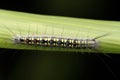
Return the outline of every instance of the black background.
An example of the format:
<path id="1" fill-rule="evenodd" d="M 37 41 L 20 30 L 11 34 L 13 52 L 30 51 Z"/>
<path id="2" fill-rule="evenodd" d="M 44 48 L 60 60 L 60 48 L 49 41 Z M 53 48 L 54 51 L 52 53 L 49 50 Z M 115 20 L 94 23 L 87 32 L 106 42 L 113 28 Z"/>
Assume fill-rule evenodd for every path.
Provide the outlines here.
<path id="1" fill-rule="evenodd" d="M 69 53 L 63 52 L 47 51 L 29 51 L 23 50 L 5 49 L 0 49 L 0 74 L 0 80 L 38 80 L 45 80 L 43 79 L 40 78 L 43 76 L 46 76 L 47 79 L 44 79 L 47 80 L 56 80 L 55 77 L 57 76 L 57 79 L 60 80 L 61 78 L 64 79 L 62 76 L 67 76 L 67 79 L 64 80 L 120 80 L 120 59 L 120 55 L 114 54 L 108 54 L 109 56 L 99 53 L 95 54 L 96 53 L 84 53 L 84 54 L 72 52 Z M 38 70 L 36 72 L 36 66 L 37 64 L 40 69 L 42 65 L 41 62 L 49 66 L 44 66 L 43 71 L 50 70 L 45 73 Z M 53 77 L 49 78 L 48 78 L 50 74 Z M 53 69 L 51 65 L 55 65 Z M 43 57 L 46 59 L 42 60 L 42 58 Z M 39 78 L 36 78 L 36 74 L 37 75 L 38 75 L 37 77 Z M 15 66 L 18 65 L 20 66 Z M 81 63 L 82 62 L 84 63 Z M 66 71 L 67 70 L 69 71 Z M 56 76 L 55 75 L 56 73 Z"/>
<path id="2" fill-rule="evenodd" d="M 119 4 L 119 0 L 3 0 L 1 1 L 0 2 L 0 8 L 5 9 L 20 11 L 28 12 L 32 13 L 41 14 L 54 15 L 67 16 L 83 18 L 101 19 L 110 20 L 120 20 L 120 14 L 119 9 L 120 5 Z"/>

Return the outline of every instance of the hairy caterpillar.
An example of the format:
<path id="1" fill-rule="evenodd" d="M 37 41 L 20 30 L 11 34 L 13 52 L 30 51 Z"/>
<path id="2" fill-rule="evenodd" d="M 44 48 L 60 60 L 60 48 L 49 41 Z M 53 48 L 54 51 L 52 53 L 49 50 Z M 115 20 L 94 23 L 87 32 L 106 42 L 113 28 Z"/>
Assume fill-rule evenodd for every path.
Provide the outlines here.
<path id="1" fill-rule="evenodd" d="M 55 37 L 43 36 L 44 37 L 40 36 L 16 36 L 14 39 L 14 43 L 15 43 L 30 44 L 42 46 L 47 46 L 60 47 L 75 48 L 84 48 L 82 49 L 87 48 L 97 48 L 98 44 L 98 42 L 94 39 L 76 39 L 59 37 L 53 36 Z"/>
<path id="2" fill-rule="evenodd" d="M 17 30 L 18 29 L 20 34 L 19 36 L 17 35 L 6 26 L 3 27 L 6 28 L 11 34 L 12 32 L 13 37 L 12 39 L 13 43 L 17 44 L 32 45 L 42 46 L 55 47 L 71 48 L 80 49 L 98 49 L 99 47 L 99 40 L 96 39 L 100 38 L 108 35 L 110 34 L 106 34 L 92 38 L 74 38 L 66 37 L 49 35 L 45 35 L 41 36 L 43 35 L 38 36 L 38 27 L 36 27 L 36 31 L 37 35 L 29 35 L 29 30 L 28 28 L 28 33 L 27 37 L 26 35 L 21 35 L 21 32 L 19 28 L 17 26 Z M 45 33 L 47 32 L 47 28 L 45 26 L 46 31 L 45 29 Z M 52 29 L 52 35 L 54 32 L 53 27 Z M 63 33 L 63 32 L 61 33 L 62 35 Z M 63 30 L 64 31 L 64 27 Z M 78 32 L 79 34 L 79 31 Z"/>
<path id="3" fill-rule="evenodd" d="M 55 36 L 51 37 L 52 36 L 16 36 L 13 38 L 13 42 L 19 44 L 17 43 L 23 44 L 36 45 L 40 46 L 44 46 L 59 47 L 74 48 L 82 49 L 80 48 L 84 49 L 88 49 L 86 48 L 93 49 L 97 49 L 99 44 L 97 39 L 104 36 L 108 35 L 109 34 L 104 34 L 106 35 L 99 36 L 92 39 L 92 38 L 81 39 L 75 38 L 67 38 Z"/>

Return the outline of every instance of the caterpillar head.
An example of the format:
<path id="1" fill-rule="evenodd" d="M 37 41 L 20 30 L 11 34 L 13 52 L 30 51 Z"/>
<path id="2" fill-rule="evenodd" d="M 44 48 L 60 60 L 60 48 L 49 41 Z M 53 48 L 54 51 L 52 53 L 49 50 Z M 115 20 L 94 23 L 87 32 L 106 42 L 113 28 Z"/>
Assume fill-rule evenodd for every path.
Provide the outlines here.
<path id="1" fill-rule="evenodd" d="M 20 41 L 21 37 L 19 36 L 15 36 L 13 39 L 14 43 L 20 43 Z"/>

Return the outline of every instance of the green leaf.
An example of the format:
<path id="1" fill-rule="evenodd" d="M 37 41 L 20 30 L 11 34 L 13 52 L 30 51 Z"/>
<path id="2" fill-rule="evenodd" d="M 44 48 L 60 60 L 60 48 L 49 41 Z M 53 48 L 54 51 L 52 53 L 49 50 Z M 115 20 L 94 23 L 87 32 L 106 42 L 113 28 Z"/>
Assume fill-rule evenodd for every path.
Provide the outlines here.
<path id="1" fill-rule="evenodd" d="M 0 13 L 0 48 L 15 49 L 21 49 L 34 50 L 53 51 L 61 51 L 80 52 L 91 52 L 95 53 L 98 52 L 93 50 L 87 49 L 88 50 L 75 49 L 71 49 L 57 48 L 34 46 L 19 44 L 15 44 L 13 40 L 14 34 L 17 35 L 34 35 L 39 34 L 40 36 L 43 35 L 59 36 L 62 35 L 63 37 L 82 38 L 92 38 L 108 33 L 112 34 L 98 39 L 99 40 L 99 44 L 98 51 L 102 52 L 103 53 L 117 53 L 117 55 L 120 51 L 120 35 L 119 37 L 120 31 L 120 22 L 118 21 L 109 21 L 99 20 L 87 19 L 77 18 L 63 17 L 57 16 L 41 15 L 26 13 L 13 11 L 3 10 L 1 8 Z"/>

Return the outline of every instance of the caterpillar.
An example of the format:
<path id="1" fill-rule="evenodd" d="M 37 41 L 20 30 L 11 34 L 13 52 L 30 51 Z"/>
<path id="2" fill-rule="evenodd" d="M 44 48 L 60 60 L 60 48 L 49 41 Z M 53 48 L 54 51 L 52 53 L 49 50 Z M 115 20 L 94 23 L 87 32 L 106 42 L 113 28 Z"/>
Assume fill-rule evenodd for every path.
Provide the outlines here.
<path id="1" fill-rule="evenodd" d="M 13 42 L 17 44 L 26 44 L 31 45 L 44 46 L 59 47 L 71 48 L 84 49 L 88 49 L 86 48 L 93 49 L 97 49 L 99 45 L 99 41 L 97 39 L 104 36 L 109 35 L 107 34 L 93 38 L 80 39 L 78 38 L 68 38 L 56 36 L 50 37 L 52 36 L 16 36 L 13 38 Z"/>
<path id="2" fill-rule="evenodd" d="M 22 35 L 17 36 L 17 35 L 6 26 L 3 27 L 6 28 L 9 32 L 13 34 L 13 36 L 14 36 L 12 40 L 14 42 L 12 43 L 18 44 L 31 45 L 42 46 L 57 47 L 69 48 L 84 49 L 95 49 L 99 48 L 99 44 L 100 46 L 99 42 L 98 38 L 99 38 L 109 35 L 109 33 L 99 36 L 92 38 L 73 38 L 67 37 L 53 36 L 48 35 L 40 36 L 36 35 L 38 36 L 29 35 L 29 30 L 28 32 L 28 36 Z M 37 31 L 35 32 L 39 33 Z M 53 33 L 55 32 L 53 31 L 52 31 Z M 64 27 L 63 30 L 64 32 Z M 20 30 L 19 32 L 21 33 Z M 39 29 L 35 29 L 37 30 Z M 63 32 L 62 33 L 63 35 Z"/>

